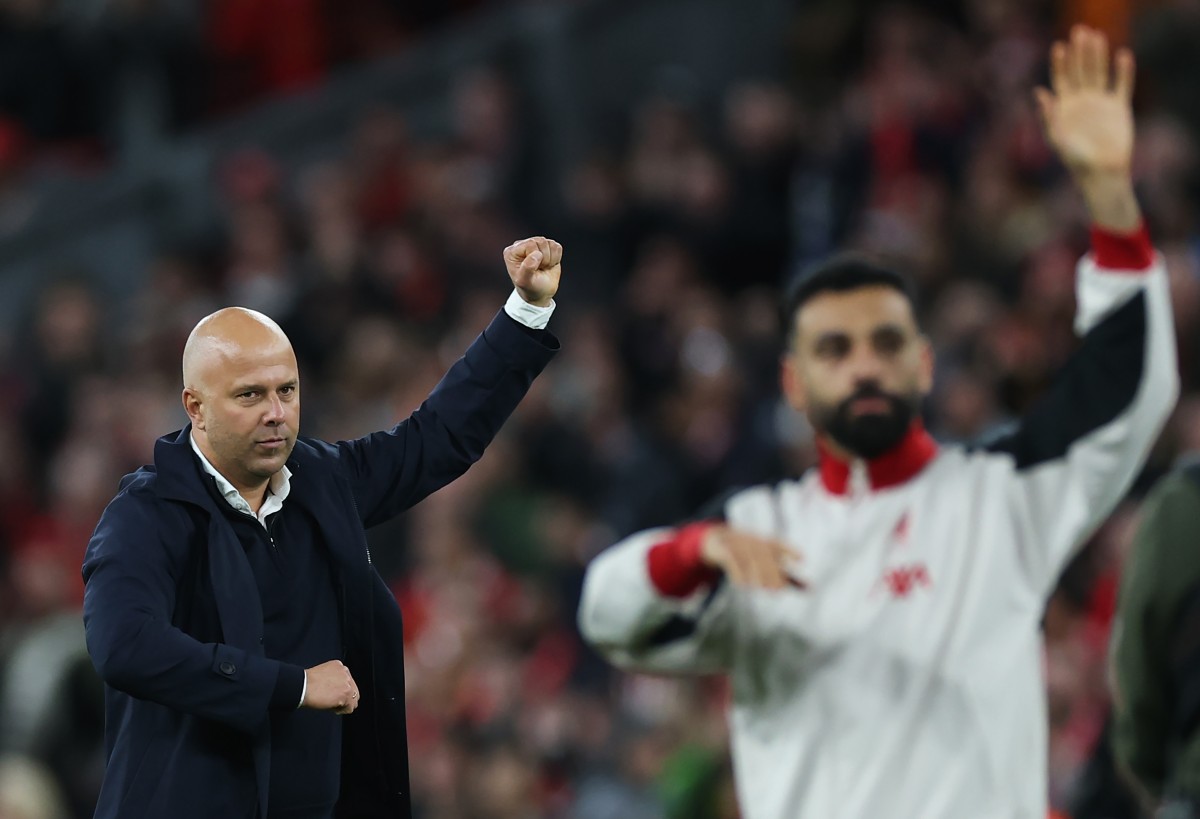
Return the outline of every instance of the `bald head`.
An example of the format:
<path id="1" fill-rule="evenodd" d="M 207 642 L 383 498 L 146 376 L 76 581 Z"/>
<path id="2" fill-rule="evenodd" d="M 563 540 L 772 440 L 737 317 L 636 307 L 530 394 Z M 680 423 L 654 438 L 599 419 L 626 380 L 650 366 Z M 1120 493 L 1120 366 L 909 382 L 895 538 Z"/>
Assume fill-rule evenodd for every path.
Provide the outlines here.
<path id="1" fill-rule="evenodd" d="M 187 340 L 183 355 L 183 403 L 192 424 L 192 437 L 210 463 L 238 488 L 254 508 L 272 476 L 283 467 L 296 441 L 299 424 L 299 379 L 295 354 L 283 330 L 267 316 L 246 308 L 232 307 L 215 312 L 198 323 Z"/>
<path id="2" fill-rule="evenodd" d="M 291 345 L 284 332 L 274 320 L 260 312 L 240 307 L 227 307 L 213 313 L 201 320 L 192 330 L 185 345 L 182 362 L 183 382 L 185 387 L 203 392 L 210 383 L 212 374 L 233 362 L 258 352 L 274 352 L 282 348 L 291 353 Z"/>

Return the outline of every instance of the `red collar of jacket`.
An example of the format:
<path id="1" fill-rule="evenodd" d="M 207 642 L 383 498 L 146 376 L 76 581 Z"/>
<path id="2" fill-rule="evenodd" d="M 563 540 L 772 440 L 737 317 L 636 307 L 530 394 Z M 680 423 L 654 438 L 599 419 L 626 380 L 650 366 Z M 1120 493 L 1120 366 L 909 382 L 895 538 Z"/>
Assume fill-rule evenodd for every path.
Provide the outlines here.
<path id="1" fill-rule="evenodd" d="M 866 470 L 871 490 L 878 490 L 902 484 L 914 477 L 934 458 L 938 450 L 937 444 L 924 428 L 922 421 L 916 420 L 902 440 L 893 448 L 879 457 L 866 462 Z M 837 457 L 818 439 L 820 477 L 825 488 L 833 494 L 844 495 L 849 489 L 852 464 Z"/>

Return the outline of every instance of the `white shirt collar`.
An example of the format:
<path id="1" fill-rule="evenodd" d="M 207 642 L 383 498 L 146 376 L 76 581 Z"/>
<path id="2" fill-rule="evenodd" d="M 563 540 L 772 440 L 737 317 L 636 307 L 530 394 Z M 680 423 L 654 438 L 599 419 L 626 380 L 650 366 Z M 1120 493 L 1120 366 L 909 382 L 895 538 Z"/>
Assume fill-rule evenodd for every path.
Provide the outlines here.
<path id="1" fill-rule="evenodd" d="M 208 460 L 198 446 L 193 434 L 189 434 L 189 439 L 192 449 L 200 460 L 203 469 L 214 478 L 226 502 L 234 509 L 257 518 L 265 529 L 268 516 L 282 509 L 283 502 L 290 492 L 290 470 L 285 466 L 278 472 L 271 476 L 268 486 L 268 493 L 256 516 L 252 511 L 251 505 L 241 494 Z"/>

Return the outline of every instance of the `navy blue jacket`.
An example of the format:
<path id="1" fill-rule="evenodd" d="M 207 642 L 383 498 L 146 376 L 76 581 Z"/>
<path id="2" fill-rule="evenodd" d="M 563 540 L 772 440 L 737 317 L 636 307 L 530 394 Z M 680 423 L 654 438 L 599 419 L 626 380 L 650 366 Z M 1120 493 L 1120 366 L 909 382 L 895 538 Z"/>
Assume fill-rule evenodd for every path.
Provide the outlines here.
<path id="1" fill-rule="evenodd" d="M 266 816 L 271 753 L 269 705 L 281 664 L 263 655 L 263 616 L 252 569 L 232 527 L 205 486 L 185 429 L 157 441 L 153 464 L 123 478 L 119 493 L 105 510 L 86 551 L 84 618 L 89 653 L 106 686 L 106 774 L 95 816 L 107 819 L 251 819 Z M 336 444 L 300 438 L 287 464 L 293 475 L 287 504 L 302 504 L 319 523 L 338 591 L 345 661 L 360 688 L 361 706 L 343 724 L 341 789 L 336 816 L 360 819 L 410 816 L 405 725 L 401 618 L 398 606 L 372 565 L 364 530 L 396 515 L 463 473 L 481 454 L 558 348 L 552 334 L 527 330 L 501 312 L 414 414 L 391 430 Z"/>

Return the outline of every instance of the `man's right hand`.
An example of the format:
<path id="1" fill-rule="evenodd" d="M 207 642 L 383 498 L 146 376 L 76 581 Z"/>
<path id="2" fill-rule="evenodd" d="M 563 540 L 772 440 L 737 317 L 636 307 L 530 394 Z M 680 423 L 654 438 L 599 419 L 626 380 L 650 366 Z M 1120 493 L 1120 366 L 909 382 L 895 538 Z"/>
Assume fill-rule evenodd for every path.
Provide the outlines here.
<path id="1" fill-rule="evenodd" d="M 305 670 L 306 687 L 302 707 L 318 710 L 331 710 L 340 715 L 348 715 L 358 707 L 360 699 L 358 688 L 348 668 L 340 660 L 332 660 Z"/>
<path id="2" fill-rule="evenodd" d="M 721 571 L 737 586 L 773 589 L 779 589 L 789 586 L 804 588 L 805 584 L 788 572 L 792 565 L 801 561 L 803 557 L 798 551 L 779 540 L 763 538 L 735 530 L 725 525 L 715 525 L 705 533 L 701 544 L 700 559 L 707 566 Z"/>

